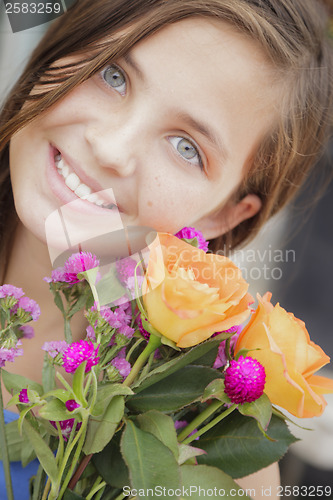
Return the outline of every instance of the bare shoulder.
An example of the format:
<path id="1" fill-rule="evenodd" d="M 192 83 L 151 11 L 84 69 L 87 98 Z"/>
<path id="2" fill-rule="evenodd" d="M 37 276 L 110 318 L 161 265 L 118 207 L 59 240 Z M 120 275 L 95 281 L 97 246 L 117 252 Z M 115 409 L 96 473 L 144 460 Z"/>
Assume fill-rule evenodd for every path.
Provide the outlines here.
<path id="1" fill-rule="evenodd" d="M 247 495 L 257 500 L 258 499 L 272 500 L 277 499 L 278 487 L 280 484 L 280 476 L 278 464 L 274 463 L 268 467 L 257 472 L 249 476 L 247 476 L 235 481 L 245 490 L 247 490 Z"/>

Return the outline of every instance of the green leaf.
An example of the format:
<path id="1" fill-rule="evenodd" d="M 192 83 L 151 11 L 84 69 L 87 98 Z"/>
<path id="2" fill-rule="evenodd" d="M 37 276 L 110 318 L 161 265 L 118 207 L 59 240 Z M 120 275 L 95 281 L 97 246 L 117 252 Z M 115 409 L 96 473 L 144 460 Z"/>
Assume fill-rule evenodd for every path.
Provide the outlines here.
<path id="1" fill-rule="evenodd" d="M 96 284 L 96 287 L 98 298 L 100 305 L 110 304 L 121 297 L 126 294 L 126 290 L 121 284 L 118 278 L 116 269 L 115 264 L 112 264 L 108 273 L 104 275 L 102 279 Z"/>
<path id="2" fill-rule="evenodd" d="M 52 482 L 56 482 L 58 473 L 57 465 L 56 460 L 51 450 L 45 442 L 39 433 L 24 419 L 23 426 L 24 434 L 25 434 L 36 453 L 38 459 L 47 474 Z"/>
<path id="3" fill-rule="evenodd" d="M 193 446 L 182 444 L 184 443 L 179 443 L 179 456 L 178 460 L 179 466 L 188 460 L 189 460 L 199 455 L 200 455 L 207 453 L 203 450 L 199 448 L 191 447 Z"/>
<path id="4" fill-rule="evenodd" d="M 238 409 L 241 414 L 245 416 L 249 416 L 255 418 L 258 422 L 263 430 L 266 431 L 270 422 L 272 414 L 272 406 L 270 401 L 266 394 L 263 394 L 260 398 L 250 403 L 245 403 L 238 405 Z"/>
<path id="5" fill-rule="evenodd" d="M 136 427 L 132 421 L 128 421 L 121 442 L 121 450 L 126 463 L 130 471 L 131 483 L 132 488 L 138 489 L 159 488 L 175 489 L 180 487 L 180 469 L 174 456 L 170 449 L 159 440 L 155 436 Z M 171 495 L 167 498 L 174 499 L 178 499 L 178 496 Z M 138 495 L 142 498 L 146 498 L 146 495 Z"/>
<path id="6" fill-rule="evenodd" d="M 17 420 L 10 422 L 5 425 L 5 430 L 9 456 L 10 461 L 19 461 L 21 458 L 21 449 L 24 443 L 24 438 L 19 434 L 18 429 L 18 425 Z M 0 447 L 0 458 L 2 461 L 2 451 Z M 30 443 L 28 446 L 31 448 Z"/>
<path id="7" fill-rule="evenodd" d="M 201 399 L 203 402 L 208 400 L 211 399 L 217 399 L 222 402 L 229 404 L 232 403 L 230 399 L 224 391 L 225 387 L 224 380 L 222 379 L 216 379 L 211 382 L 206 388 Z"/>
<path id="8" fill-rule="evenodd" d="M 137 419 L 141 430 L 148 432 L 154 435 L 166 446 L 171 450 L 177 461 L 179 455 L 178 446 L 177 435 L 174 423 L 172 418 L 158 411 L 152 410 L 138 416 Z"/>
<path id="9" fill-rule="evenodd" d="M 85 407 L 87 404 L 87 402 L 84 396 L 84 388 L 85 372 L 87 361 L 82 362 L 75 371 L 73 378 L 73 384 L 72 382 L 73 391 L 75 398 L 81 405 Z"/>
<path id="10" fill-rule="evenodd" d="M 109 402 L 114 396 L 118 395 L 129 396 L 134 394 L 130 388 L 118 383 L 110 383 L 108 384 L 103 384 L 102 386 L 98 386 L 96 402 L 92 411 L 92 415 L 97 416 L 102 415 L 105 409 Z"/>
<path id="11" fill-rule="evenodd" d="M 199 463 L 215 466 L 221 469 L 234 478 L 239 478 L 253 473 L 279 460 L 286 452 L 289 445 L 297 440 L 290 432 L 286 424 L 278 418 L 273 415 L 268 430 L 269 434 L 275 441 L 274 442 L 267 440 L 259 429 L 255 420 L 245 417 L 237 412 L 234 412 L 202 436 L 198 442 L 198 446 L 206 451 L 208 455 L 203 455 L 197 458 Z"/>
<path id="12" fill-rule="evenodd" d="M 58 399 L 53 399 L 40 408 L 39 415 L 43 418 L 47 420 L 58 421 L 65 420 L 70 418 L 69 414 L 64 403 Z"/>
<path id="13" fill-rule="evenodd" d="M 71 318 L 78 312 L 82 310 L 85 306 L 89 295 L 91 293 L 89 288 L 87 288 L 79 297 L 71 307 L 68 313 L 68 317 Z M 81 273 L 79 274 L 83 274 L 85 273 Z"/>
<path id="14" fill-rule="evenodd" d="M 211 368 L 198 366 L 185 366 L 182 370 L 172 374 L 138 393 L 127 401 L 127 406 L 130 408 L 140 412 L 149 410 L 170 411 L 176 410 L 197 400 L 202 394 L 205 388 L 212 380 L 216 378 L 217 372 Z"/>
<path id="15" fill-rule="evenodd" d="M 54 298 L 55 305 L 56 305 L 63 315 L 64 315 L 65 312 L 63 302 L 60 294 L 59 291 L 53 290 L 51 286 L 51 290 L 53 294 Z"/>
<path id="16" fill-rule="evenodd" d="M 124 396 L 114 396 L 110 402 L 102 416 L 96 417 L 92 416 L 89 418 L 87 434 L 83 449 L 83 450 L 86 455 L 100 452 L 109 442 L 113 436 L 124 413 Z"/>
<path id="17" fill-rule="evenodd" d="M 15 393 L 19 392 L 23 389 L 28 388 L 32 389 L 38 392 L 39 396 L 43 393 L 43 389 L 41 385 L 23 376 L 8 372 L 2 368 L 2 379 L 6 388 L 9 393 Z"/>
<path id="18" fill-rule="evenodd" d="M 232 478 L 217 468 L 204 465 L 183 465 L 181 468 L 182 483 L 183 487 L 188 493 L 180 497 L 180 500 L 185 500 L 190 495 L 193 500 L 202 500 L 203 496 L 214 498 L 227 497 L 231 497 L 236 499 L 243 498 L 251 498 L 246 495 L 244 490 L 234 482 Z"/>
<path id="19" fill-rule="evenodd" d="M 139 392 L 152 385 L 193 362 L 203 356 L 211 350 L 218 346 L 220 342 L 231 335 L 230 333 L 225 333 L 208 340 L 192 348 L 186 352 L 163 364 L 149 373 L 138 382 L 131 387 L 135 392 Z"/>
<path id="20" fill-rule="evenodd" d="M 53 365 L 51 363 L 48 357 L 48 353 L 46 352 L 44 356 L 44 359 L 42 371 L 42 377 L 43 387 L 45 392 L 48 392 L 54 389 L 55 389 L 55 369 Z"/>
<path id="21" fill-rule="evenodd" d="M 74 396 L 73 395 L 70 391 L 63 389 L 55 389 L 43 395 L 43 398 L 53 397 L 58 399 L 64 403 L 66 403 L 67 400 L 72 398 Z"/>
<path id="22" fill-rule="evenodd" d="M 108 484 L 116 488 L 122 488 L 126 485 L 130 485 L 129 472 L 120 450 L 120 441 L 121 433 L 118 431 L 106 447 L 98 454 L 94 454 L 92 460 L 98 472 Z"/>

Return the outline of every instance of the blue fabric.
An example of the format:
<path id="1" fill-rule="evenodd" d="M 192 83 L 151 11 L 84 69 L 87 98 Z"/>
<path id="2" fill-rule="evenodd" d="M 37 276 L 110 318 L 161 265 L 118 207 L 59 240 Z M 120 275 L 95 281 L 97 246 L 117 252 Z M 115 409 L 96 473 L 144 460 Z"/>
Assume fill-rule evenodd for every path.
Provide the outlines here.
<path id="1" fill-rule="evenodd" d="M 11 462 L 11 475 L 13 487 L 14 499 L 17 500 L 29 500 L 29 483 L 31 476 L 36 475 L 39 463 L 36 459 L 30 463 L 23 469 L 21 462 Z M 5 480 L 4 475 L 2 461 L 0 461 L 0 500 L 7 500 L 8 498 L 6 492 Z M 6 424 L 12 421 L 18 419 L 19 415 L 4 409 L 4 417 Z"/>

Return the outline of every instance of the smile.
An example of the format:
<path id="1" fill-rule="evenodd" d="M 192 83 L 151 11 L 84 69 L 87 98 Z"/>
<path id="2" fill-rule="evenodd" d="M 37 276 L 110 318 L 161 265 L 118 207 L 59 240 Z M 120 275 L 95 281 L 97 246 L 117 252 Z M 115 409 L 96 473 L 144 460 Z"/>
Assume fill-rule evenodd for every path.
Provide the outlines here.
<path id="1" fill-rule="evenodd" d="M 115 208 L 118 208 L 116 204 L 107 202 L 98 196 L 99 195 L 91 190 L 93 189 L 81 181 L 80 177 L 74 171 L 71 167 L 65 160 L 60 152 L 56 150 L 54 157 L 54 163 L 56 167 L 57 171 L 63 178 L 67 187 L 79 198 L 83 199 L 99 207 L 104 208 L 111 210 Z"/>

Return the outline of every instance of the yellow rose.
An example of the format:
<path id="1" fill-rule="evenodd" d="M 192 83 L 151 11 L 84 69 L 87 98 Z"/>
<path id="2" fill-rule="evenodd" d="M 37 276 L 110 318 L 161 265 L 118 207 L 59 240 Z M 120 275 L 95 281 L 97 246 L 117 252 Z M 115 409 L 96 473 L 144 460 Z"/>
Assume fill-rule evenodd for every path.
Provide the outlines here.
<path id="1" fill-rule="evenodd" d="M 184 242 L 175 236 L 158 232 L 158 236 L 150 246 L 150 253 L 147 271 L 142 287 L 143 299 L 149 323 L 164 336 L 173 341 L 180 347 L 188 347 L 193 346 L 209 338 L 216 332 L 226 330 L 235 325 L 242 323 L 250 314 L 249 304 L 254 300 L 247 292 L 248 285 L 242 277 L 241 272 L 228 258 L 219 255 L 209 254 Z"/>
<path id="2" fill-rule="evenodd" d="M 278 303 L 275 307 L 270 303 L 271 293 L 266 293 L 262 298 L 258 295 L 259 305 L 251 320 L 239 336 L 235 348 L 235 355 L 243 348 L 251 349 L 249 356 L 256 359 L 264 366 L 266 373 L 266 382 L 264 391 L 272 403 L 284 408 L 292 414 L 301 418 L 307 418 L 320 415 L 326 406 L 326 402 L 322 394 L 333 392 L 333 380 L 313 374 L 330 361 L 329 357 L 311 340 L 303 322 L 287 312 Z"/>

